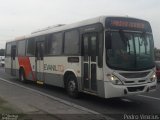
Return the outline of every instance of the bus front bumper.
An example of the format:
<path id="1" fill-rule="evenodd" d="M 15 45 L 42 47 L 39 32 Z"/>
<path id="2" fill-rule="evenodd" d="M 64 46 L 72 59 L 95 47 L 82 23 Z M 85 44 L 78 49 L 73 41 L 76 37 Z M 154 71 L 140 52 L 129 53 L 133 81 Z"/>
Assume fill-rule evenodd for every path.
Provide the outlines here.
<path id="1" fill-rule="evenodd" d="M 155 91 L 156 89 L 157 82 L 155 80 L 155 82 L 143 84 L 137 85 L 114 85 L 110 82 L 104 82 L 105 90 L 105 98 L 120 97 L 131 95 L 137 95 L 142 93 L 147 92 Z"/>

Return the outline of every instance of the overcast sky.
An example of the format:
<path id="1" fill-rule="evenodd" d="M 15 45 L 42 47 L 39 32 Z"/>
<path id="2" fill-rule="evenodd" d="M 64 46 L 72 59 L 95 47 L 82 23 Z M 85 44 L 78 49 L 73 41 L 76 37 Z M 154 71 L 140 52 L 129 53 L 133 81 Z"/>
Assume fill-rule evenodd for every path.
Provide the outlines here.
<path id="1" fill-rule="evenodd" d="M 0 48 L 5 48 L 5 43 L 7 40 L 11 40 L 18 36 L 27 35 L 36 30 L 49 26 L 57 24 L 67 24 L 72 23 L 86 19 L 95 17 L 103 15 L 110 15 L 127 16 L 139 18 L 144 19 L 150 22 L 153 32 L 155 42 L 155 46 L 160 49 L 160 0 L 0 0 Z"/>

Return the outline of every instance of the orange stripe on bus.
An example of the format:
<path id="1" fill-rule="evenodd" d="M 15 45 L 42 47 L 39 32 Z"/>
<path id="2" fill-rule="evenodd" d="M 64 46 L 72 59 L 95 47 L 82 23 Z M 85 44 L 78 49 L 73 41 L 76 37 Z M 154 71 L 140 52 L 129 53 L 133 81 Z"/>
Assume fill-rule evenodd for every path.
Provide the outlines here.
<path id="1" fill-rule="evenodd" d="M 19 66 L 24 68 L 26 77 L 28 78 L 30 73 L 31 75 L 32 73 L 32 80 L 35 80 L 35 77 L 33 73 L 30 61 L 29 57 L 18 57 Z"/>

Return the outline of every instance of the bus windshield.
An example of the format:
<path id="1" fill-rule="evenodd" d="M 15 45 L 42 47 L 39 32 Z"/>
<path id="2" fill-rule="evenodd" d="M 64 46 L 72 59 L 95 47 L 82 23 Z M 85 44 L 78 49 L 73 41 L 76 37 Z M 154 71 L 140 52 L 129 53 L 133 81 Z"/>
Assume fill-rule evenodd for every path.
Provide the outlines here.
<path id="1" fill-rule="evenodd" d="M 119 30 L 121 31 L 116 31 L 106 32 L 105 36 L 106 44 L 106 62 L 109 67 L 120 70 L 143 70 L 148 69 L 154 67 L 154 60 L 153 49 L 154 51 L 153 44 L 153 39 L 152 34 L 142 33 L 130 32 L 126 32 Z"/>

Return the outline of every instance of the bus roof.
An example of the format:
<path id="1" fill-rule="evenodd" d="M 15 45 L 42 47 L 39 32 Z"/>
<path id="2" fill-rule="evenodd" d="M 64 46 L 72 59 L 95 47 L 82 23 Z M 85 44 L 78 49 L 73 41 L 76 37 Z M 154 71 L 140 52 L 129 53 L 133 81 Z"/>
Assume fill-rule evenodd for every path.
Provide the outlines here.
<path id="1" fill-rule="evenodd" d="M 65 24 L 67 25 L 63 24 L 60 24 L 52 26 L 47 27 L 43 29 L 40 29 L 31 33 L 31 34 L 24 36 L 17 37 L 14 39 L 10 41 L 7 42 L 9 42 L 13 41 L 22 40 L 26 38 L 36 37 L 36 36 L 48 34 L 54 32 L 58 32 L 64 30 L 70 29 L 78 27 L 82 27 L 82 26 L 94 24 L 98 23 L 102 23 L 106 24 L 104 22 L 106 18 L 110 18 L 114 17 L 112 18 L 116 17 L 127 18 L 142 20 L 142 19 L 135 18 L 126 16 L 100 16 L 98 17 L 89 19 L 74 23 L 70 24 Z M 143 21 L 145 21 L 144 19 Z"/>
<path id="2" fill-rule="evenodd" d="M 42 34 L 46 34 L 54 32 L 58 32 L 64 30 L 70 29 L 83 26 L 88 25 L 89 25 L 93 24 L 98 23 L 106 17 L 104 16 L 99 16 L 101 17 L 97 17 L 95 18 L 89 19 L 74 23 L 70 24 L 65 24 L 67 25 L 62 24 L 61 26 L 61 24 L 56 26 L 52 26 L 54 27 L 50 26 L 52 27 L 43 31 L 43 28 L 41 32 L 41 29 L 40 32 L 32 32 L 34 33 L 26 37 L 32 37 L 37 36 Z"/>

